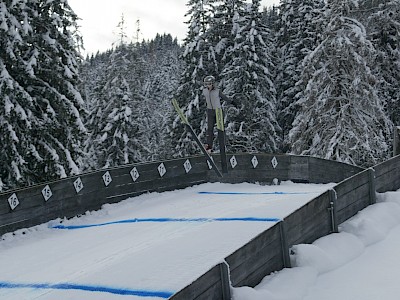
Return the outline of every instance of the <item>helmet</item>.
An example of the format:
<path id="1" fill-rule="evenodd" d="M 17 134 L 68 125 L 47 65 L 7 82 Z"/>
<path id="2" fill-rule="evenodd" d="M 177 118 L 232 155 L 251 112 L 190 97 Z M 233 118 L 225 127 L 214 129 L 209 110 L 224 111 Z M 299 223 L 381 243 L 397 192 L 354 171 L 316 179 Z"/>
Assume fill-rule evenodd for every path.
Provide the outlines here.
<path id="1" fill-rule="evenodd" d="M 204 85 L 204 86 L 208 86 L 214 84 L 215 82 L 215 77 L 210 75 L 208 76 L 206 76 L 203 81 Z"/>

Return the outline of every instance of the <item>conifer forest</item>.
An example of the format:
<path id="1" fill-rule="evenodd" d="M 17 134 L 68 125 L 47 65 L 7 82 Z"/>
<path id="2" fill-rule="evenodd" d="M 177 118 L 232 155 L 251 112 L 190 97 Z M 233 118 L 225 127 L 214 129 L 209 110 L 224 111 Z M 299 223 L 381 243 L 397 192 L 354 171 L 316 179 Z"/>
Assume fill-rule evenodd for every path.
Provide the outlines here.
<path id="1" fill-rule="evenodd" d="M 202 93 L 204 76 L 215 76 L 219 88 L 230 100 L 223 103 L 228 153 L 250 152 L 283 153 L 314 156 L 366 167 L 379 163 L 392 155 L 393 127 L 400 124 L 400 0 L 281 0 L 277 7 L 261 7 L 260 0 L 187 0 L 187 32 L 183 42 L 169 34 L 160 34 L 149 40 L 129 41 L 121 25 L 118 42 L 107 51 L 83 56 L 84 47 L 77 23 L 79 18 L 65 0 L 3 0 L 0 6 L 0 192 L 85 172 L 127 164 L 175 158 L 201 153 L 170 104 L 176 98 L 201 140 L 205 141 L 206 121 L 206 106 Z"/>

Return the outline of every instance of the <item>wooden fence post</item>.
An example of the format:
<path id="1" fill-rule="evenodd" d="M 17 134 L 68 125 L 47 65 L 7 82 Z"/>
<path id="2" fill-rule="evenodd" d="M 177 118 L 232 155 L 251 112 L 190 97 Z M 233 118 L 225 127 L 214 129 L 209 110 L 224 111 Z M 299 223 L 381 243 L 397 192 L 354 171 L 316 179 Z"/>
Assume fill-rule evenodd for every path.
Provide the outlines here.
<path id="1" fill-rule="evenodd" d="M 220 264 L 221 277 L 222 291 L 222 300 L 231 300 L 231 287 L 229 270 L 229 266 L 226 261 L 225 261 Z"/>
<path id="2" fill-rule="evenodd" d="M 331 216 L 332 227 L 332 231 L 333 233 L 337 233 L 338 231 L 338 223 L 336 207 L 337 198 L 337 194 L 335 190 L 333 189 L 331 189 L 327 192 L 329 193 L 330 205 L 331 205 L 329 209 Z"/>
<path id="3" fill-rule="evenodd" d="M 396 156 L 400 154 L 400 135 L 399 137 L 400 131 L 400 126 L 394 126 L 393 146 L 393 156 Z"/>
<path id="4" fill-rule="evenodd" d="M 368 171 L 369 175 L 369 179 L 370 199 L 370 204 L 375 204 L 376 202 L 376 194 L 375 177 L 375 171 L 373 168 L 369 168 Z"/>
<path id="5" fill-rule="evenodd" d="M 290 268 L 291 266 L 290 258 L 289 249 L 286 236 L 287 236 L 287 232 L 285 222 L 284 224 L 284 220 L 283 220 L 279 222 L 280 231 L 281 239 L 281 246 L 283 255 L 282 260 L 283 258 L 283 266 L 286 268 Z"/>

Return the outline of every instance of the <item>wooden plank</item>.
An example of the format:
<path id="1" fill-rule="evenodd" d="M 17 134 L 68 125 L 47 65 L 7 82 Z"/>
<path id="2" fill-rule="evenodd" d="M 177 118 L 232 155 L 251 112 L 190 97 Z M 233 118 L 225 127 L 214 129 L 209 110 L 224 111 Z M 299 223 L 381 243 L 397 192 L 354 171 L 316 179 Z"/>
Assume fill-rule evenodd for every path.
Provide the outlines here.
<path id="1" fill-rule="evenodd" d="M 376 190 L 379 192 L 383 192 L 396 190 L 400 188 L 400 180 L 399 182 L 400 174 L 400 156 L 396 156 L 396 157 L 375 166 L 374 165 L 375 175 L 375 180 Z"/>
<path id="2" fill-rule="evenodd" d="M 286 237 L 289 247 L 297 243 L 303 243 L 313 239 L 313 237 L 319 237 L 323 234 L 327 234 L 332 230 L 331 221 L 331 216 L 329 211 L 330 205 L 330 200 L 329 193 L 325 192 L 294 212 L 284 219 L 286 230 Z"/>
<path id="3" fill-rule="evenodd" d="M 251 272 L 247 277 L 232 284 L 235 287 L 247 286 L 254 287 L 259 284 L 264 277 L 269 275 L 272 273 L 283 269 L 284 267 L 281 257 L 277 256 L 275 258 L 265 262 L 264 264 L 259 264 L 259 267 Z"/>
<path id="4" fill-rule="evenodd" d="M 400 140 L 399 136 L 400 132 L 400 126 L 394 126 L 393 135 L 393 156 L 396 156 L 400 154 Z"/>
<path id="5" fill-rule="evenodd" d="M 351 205 L 356 202 L 362 201 L 366 203 L 370 204 L 370 192 L 369 185 L 367 184 L 363 184 L 365 185 L 359 186 L 353 190 L 345 194 L 341 194 L 337 193 L 336 210 L 339 211 Z M 334 190 L 336 190 L 336 187 L 334 187 Z"/>
<path id="6" fill-rule="evenodd" d="M 273 171 L 269 172 L 265 170 L 245 170 L 241 171 L 235 170 L 230 170 L 227 175 L 225 175 L 221 180 L 220 178 L 220 182 L 230 183 L 247 182 L 260 182 L 264 183 L 271 184 L 274 178 L 276 178 L 280 181 L 290 180 L 287 176 L 287 172 L 281 170 L 280 171 Z"/>
<path id="7" fill-rule="evenodd" d="M 251 258 L 252 254 L 258 252 L 262 251 L 269 245 L 277 240 L 280 242 L 280 231 L 279 224 L 275 224 L 274 226 L 256 236 L 249 242 L 244 245 L 238 250 L 233 253 L 226 258 L 226 260 L 230 267 L 231 271 L 241 266 L 247 259 Z"/>
<path id="8" fill-rule="evenodd" d="M 376 188 L 376 192 L 381 193 L 383 193 L 389 191 L 395 191 L 399 189 L 400 187 L 400 178 L 396 178 L 396 180 L 391 181 L 384 184 L 382 184 L 378 187 Z"/>
<path id="9" fill-rule="evenodd" d="M 313 242 L 319 238 L 327 235 L 332 233 L 332 223 L 330 219 L 330 215 L 321 213 L 316 215 L 313 220 L 309 220 L 309 222 L 302 223 L 299 229 L 300 235 L 294 230 L 288 232 L 288 241 L 289 239 L 288 246 L 290 247 L 294 245 L 301 244 L 309 244 Z"/>
<path id="10" fill-rule="evenodd" d="M 252 154 L 227 154 L 228 163 L 228 167 L 229 171 L 236 170 L 250 170 L 254 169 L 252 162 L 253 157 L 256 156 L 258 163 L 256 169 L 267 170 L 265 171 L 282 170 L 288 170 L 290 165 L 290 161 L 287 156 L 276 155 Z M 233 156 L 235 157 L 237 164 L 233 169 L 230 161 Z M 275 156 L 278 163 L 275 169 L 271 162 L 271 161 Z M 219 155 L 214 155 L 215 159 L 219 162 Z"/>
<path id="11" fill-rule="evenodd" d="M 368 170 L 365 170 L 341 182 L 337 185 L 334 188 L 337 194 L 338 198 L 350 192 L 356 188 L 357 188 L 364 185 L 368 185 L 370 179 Z"/>
<path id="12" fill-rule="evenodd" d="M 162 162 L 167 166 L 171 166 L 182 167 L 182 170 L 184 170 L 183 166 L 184 162 L 188 159 L 191 163 L 192 167 L 192 171 L 195 172 L 199 169 L 204 170 L 207 166 L 206 159 L 202 156 L 194 156 L 191 157 L 161 161 L 154 162 L 148 163 L 141 163 L 128 165 L 115 168 L 105 169 L 104 172 L 109 171 L 113 176 L 117 177 L 122 174 L 129 174 L 132 169 L 135 168 L 139 170 L 139 173 L 145 173 L 149 172 L 153 174 L 158 174 L 157 168 Z"/>
<path id="13" fill-rule="evenodd" d="M 309 180 L 309 157 L 303 156 L 291 156 L 290 168 L 288 176 L 290 180 L 295 180 L 293 181 L 300 180 L 306 182 L 310 181 Z"/>
<path id="14" fill-rule="evenodd" d="M 192 299 L 194 300 L 220 300 L 224 299 L 223 297 L 222 290 L 222 286 L 221 282 L 218 282 L 213 285 L 209 287 L 208 288 L 207 290 L 199 295 L 195 298 Z"/>
<path id="15" fill-rule="evenodd" d="M 381 193 L 389 191 L 394 191 L 399 189 L 400 187 L 400 166 L 399 168 L 390 170 L 389 172 L 384 173 L 377 177 L 376 175 L 375 179 L 376 191 Z"/>
<path id="16" fill-rule="evenodd" d="M 209 177 L 210 181 L 215 182 L 215 181 L 231 183 L 250 182 L 262 182 L 271 183 L 274 178 L 278 178 L 280 180 L 288 180 L 288 173 L 290 162 L 289 157 L 276 155 L 252 154 L 234 154 L 237 164 L 233 169 L 229 161 L 228 166 L 228 174 L 224 174 L 222 179 L 212 175 Z M 271 162 L 273 157 L 277 157 L 278 165 L 274 169 Z M 258 164 L 255 169 L 251 161 L 255 155 L 258 161 Z M 233 154 L 228 154 L 228 161 L 232 158 Z M 216 159 L 218 159 L 217 155 Z"/>
<path id="17" fill-rule="evenodd" d="M 369 198 L 365 197 L 361 198 L 342 209 L 337 211 L 337 215 L 338 223 L 340 224 L 355 215 L 360 211 L 370 205 L 369 200 Z"/>
<path id="18" fill-rule="evenodd" d="M 386 161 L 376 165 L 373 167 L 375 171 L 376 176 L 378 177 L 383 174 L 388 172 L 391 170 L 396 169 L 400 167 L 400 155 L 398 156 L 396 156 Z"/>
<path id="19" fill-rule="evenodd" d="M 231 265 L 232 258 L 227 256 L 226 260 L 230 266 L 231 277 L 231 281 L 234 286 L 243 285 L 257 285 L 265 276 L 279 269 L 275 269 L 276 265 L 275 262 L 280 262 L 277 264 L 281 269 L 283 266 L 283 254 L 280 239 L 275 239 L 262 248 L 255 251 L 252 254 L 241 261 L 236 258 L 236 261 L 232 261 L 237 265 L 233 268 Z"/>
<path id="20" fill-rule="evenodd" d="M 377 175 L 377 171 L 375 168 L 375 177 L 377 181 L 378 181 L 382 180 L 387 181 L 386 177 L 390 179 L 390 176 L 393 176 L 398 177 L 399 175 L 399 170 L 400 166 L 396 167 L 392 166 L 389 167 L 385 168 L 384 172 L 381 168 L 379 175 L 378 173 Z"/>
<path id="21" fill-rule="evenodd" d="M 203 299 L 208 299 L 203 297 L 202 298 L 202 294 L 208 296 L 210 300 L 218 300 L 222 299 L 221 277 L 220 270 L 220 265 L 217 265 L 194 281 L 189 285 L 173 295 L 170 299 L 173 300 Z M 218 283 L 220 284 L 219 287 L 221 288 L 220 293 L 216 290 L 218 287 Z"/>
<path id="22" fill-rule="evenodd" d="M 365 169 L 358 167 L 335 161 L 326 160 L 319 158 L 314 157 L 310 157 L 309 165 L 310 173 L 310 181 L 316 183 L 320 183 L 339 182 L 360 172 Z"/>

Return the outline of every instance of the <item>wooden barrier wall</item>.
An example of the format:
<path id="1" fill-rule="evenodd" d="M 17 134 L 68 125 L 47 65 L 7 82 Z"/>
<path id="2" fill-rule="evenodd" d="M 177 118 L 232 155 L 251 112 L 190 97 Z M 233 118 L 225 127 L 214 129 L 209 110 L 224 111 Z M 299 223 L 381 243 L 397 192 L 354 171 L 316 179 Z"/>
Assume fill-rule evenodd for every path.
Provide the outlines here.
<path id="1" fill-rule="evenodd" d="M 400 187 L 400 160 L 398 155 L 396 157 L 375 166 L 374 166 L 376 182 L 376 191 L 380 193 L 396 190 Z"/>
<path id="2" fill-rule="evenodd" d="M 337 223 L 341 223 L 353 216 L 359 211 L 376 202 L 374 183 L 374 173 L 373 169 L 367 169 L 345 180 L 334 187 L 335 195 L 335 204 Z"/>
<path id="3" fill-rule="evenodd" d="M 288 259 L 285 242 L 282 236 L 284 234 L 281 221 L 269 229 L 260 234 L 245 245 L 224 259 L 229 266 L 230 274 L 230 279 L 233 286 L 253 286 L 260 282 L 262 278 L 274 271 L 281 269 L 289 263 L 286 259 Z"/>

